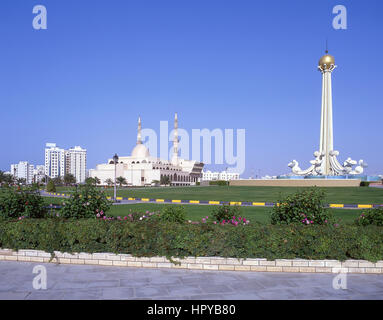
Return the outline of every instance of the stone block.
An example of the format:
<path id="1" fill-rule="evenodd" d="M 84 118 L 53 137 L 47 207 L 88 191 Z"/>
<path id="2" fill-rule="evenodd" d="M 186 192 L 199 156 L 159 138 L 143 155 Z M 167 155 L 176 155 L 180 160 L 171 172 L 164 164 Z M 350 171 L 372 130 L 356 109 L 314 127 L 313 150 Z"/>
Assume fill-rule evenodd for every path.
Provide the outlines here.
<path id="1" fill-rule="evenodd" d="M 315 268 L 316 267 L 299 267 L 300 271 L 298 272 L 305 273 L 314 273 L 316 271 Z"/>
<path id="2" fill-rule="evenodd" d="M 300 272 L 300 267 L 282 267 L 283 272 L 296 272 L 296 273 Z"/>
<path id="3" fill-rule="evenodd" d="M 292 263 L 293 266 L 296 267 L 308 267 L 309 263 L 307 260 L 293 260 Z"/>
<path id="4" fill-rule="evenodd" d="M 265 272 L 267 271 L 267 267 L 265 266 L 251 266 L 251 271 L 260 272 Z"/>
<path id="5" fill-rule="evenodd" d="M 380 268 L 367 268 L 365 269 L 366 273 L 373 274 L 380 274 L 382 273 L 382 269 Z"/>
<path id="6" fill-rule="evenodd" d="M 309 267 L 325 267 L 325 263 L 324 261 L 316 260 L 310 260 L 309 263 Z"/>
<path id="7" fill-rule="evenodd" d="M 247 259 L 249 260 L 244 260 L 243 263 L 244 266 L 257 266 L 259 265 L 259 261 L 254 259 Z"/>
<path id="8" fill-rule="evenodd" d="M 203 269 L 208 270 L 219 270 L 219 269 L 218 265 L 206 264 L 204 264 L 203 267 Z"/>
<path id="9" fill-rule="evenodd" d="M 235 269 L 234 265 L 225 265 L 223 264 L 218 266 L 219 270 L 230 271 L 234 271 Z"/>
<path id="10" fill-rule="evenodd" d="M 281 272 L 283 271 L 283 267 L 277 266 L 279 267 L 275 266 L 268 266 L 266 267 L 268 272 Z"/>
<path id="11" fill-rule="evenodd" d="M 113 265 L 113 261 L 111 260 L 106 260 L 100 259 L 99 261 L 99 265 L 111 266 Z"/>
<path id="12" fill-rule="evenodd" d="M 341 262 L 336 260 L 325 260 L 325 267 L 341 268 Z"/>
<path id="13" fill-rule="evenodd" d="M 279 266 L 285 267 L 289 267 L 292 266 L 292 262 L 291 260 L 283 259 L 278 259 L 275 261 L 275 265 L 278 267 Z"/>
<path id="14" fill-rule="evenodd" d="M 315 270 L 315 272 L 320 273 L 332 273 L 332 268 L 330 267 L 316 267 Z"/>
<path id="15" fill-rule="evenodd" d="M 155 268 L 157 267 L 157 263 L 149 262 L 142 262 L 142 267 L 149 268 Z"/>
<path id="16" fill-rule="evenodd" d="M 275 263 L 277 262 L 273 261 L 260 261 L 259 264 L 261 266 L 275 266 Z"/>
<path id="17" fill-rule="evenodd" d="M 233 266 L 235 267 L 235 271 L 251 271 L 251 266 L 237 265 Z"/>
<path id="18" fill-rule="evenodd" d="M 188 264 L 188 269 L 203 269 L 203 265 L 201 264 Z"/>

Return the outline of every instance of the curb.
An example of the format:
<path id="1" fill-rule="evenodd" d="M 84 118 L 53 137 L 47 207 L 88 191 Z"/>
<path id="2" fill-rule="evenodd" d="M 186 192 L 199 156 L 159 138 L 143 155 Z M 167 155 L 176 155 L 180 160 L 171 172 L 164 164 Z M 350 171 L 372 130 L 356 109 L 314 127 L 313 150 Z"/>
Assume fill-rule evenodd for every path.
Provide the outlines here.
<path id="1" fill-rule="evenodd" d="M 121 267 L 158 268 L 202 270 L 230 271 L 271 272 L 304 273 L 345 273 L 368 274 L 383 274 L 383 260 L 379 261 L 375 263 L 364 260 L 347 260 L 342 262 L 337 260 L 316 260 L 294 259 L 277 259 L 273 262 L 266 259 L 245 259 L 214 257 L 187 257 L 183 259 L 177 258 L 173 258 L 180 264 L 175 264 L 171 262 L 165 257 L 135 257 L 129 254 L 99 253 L 74 253 L 72 254 L 55 251 L 55 258 L 51 259 L 51 254 L 40 250 L 22 250 L 16 251 L 9 249 L 0 249 L 0 261 L 12 261 L 65 264 L 88 265 L 116 266 Z"/>

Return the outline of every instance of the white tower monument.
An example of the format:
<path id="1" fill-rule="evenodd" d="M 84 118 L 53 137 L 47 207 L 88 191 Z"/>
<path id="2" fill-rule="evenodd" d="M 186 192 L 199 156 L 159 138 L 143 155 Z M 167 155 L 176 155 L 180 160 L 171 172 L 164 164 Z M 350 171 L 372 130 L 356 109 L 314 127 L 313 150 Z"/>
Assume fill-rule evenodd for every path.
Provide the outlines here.
<path id="1" fill-rule="evenodd" d="M 334 57 L 328 54 L 326 49 L 326 54 L 320 58 L 318 68 L 322 75 L 322 99 L 321 114 L 320 137 L 319 151 L 314 152 L 315 160 L 310 160 L 311 166 L 305 170 L 300 169 L 296 160 L 294 160 L 288 165 L 292 170 L 295 175 L 349 175 L 362 174 L 364 169 L 368 165 L 362 160 L 359 161 L 359 165 L 355 169 L 351 168 L 356 165 L 356 161 L 349 158 L 341 165 L 336 158 L 339 154 L 339 152 L 334 150 L 333 145 L 333 129 L 332 106 L 332 86 L 331 77 L 332 73 L 336 67 Z"/>

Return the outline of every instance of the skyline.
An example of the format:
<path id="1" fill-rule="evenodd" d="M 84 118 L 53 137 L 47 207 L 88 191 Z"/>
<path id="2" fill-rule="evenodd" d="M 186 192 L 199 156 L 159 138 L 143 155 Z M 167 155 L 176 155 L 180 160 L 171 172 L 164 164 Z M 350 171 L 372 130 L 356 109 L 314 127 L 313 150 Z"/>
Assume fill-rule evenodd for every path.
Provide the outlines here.
<path id="1" fill-rule="evenodd" d="M 334 121 L 334 148 L 342 154 L 357 159 L 363 158 L 368 164 L 366 174 L 383 174 L 381 159 L 383 155 L 380 129 L 383 112 L 381 106 L 382 97 L 383 45 L 378 39 L 383 27 L 379 14 L 383 6 L 379 1 L 370 1 L 366 4 L 344 0 L 348 15 L 348 30 L 334 30 L 331 25 L 335 0 L 307 4 L 303 1 L 277 2 L 273 3 L 242 1 L 240 5 L 230 2 L 218 3 L 162 1 L 160 5 L 152 1 L 147 5 L 137 2 L 112 1 L 109 7 L 102 0 L 89 7 L 88 3 L 41 1 L 48 9 L 48 30 L 36 31 L 31 27 L 33 3 L 6 0 L 0 15 L 1 35 L 7 46 L 0 54 L 1 61 L 6 61 L 0 78 L 2 115 L 0 169 L 8 172 L 10 164 L 25 160 L 37 164 L 43 164 L 45 142 L 55 142 L 59 146 L 80 145 L 88 150 L 87 168 L 93 168 L 115 154 L 128 155 L 136 140 L 136 126 L 138 115 L 143 119 L 143 127 L 158 130 L 161 119 L 171 122 L 174 112 L 178 112 L 181 129 L 246 129 L 246 169 L 243 178 L 261 172 L 262 176 L 289 173 L 288 162 L 295 158 L 304 166 L 312 157 L 312 152 L 319 146 L 321 91 L 321 77 L 316 68 L 319 58 L 324 54 L 326 37 L 330 54 L 334 55 L 338 67 L 333 75 Z"/>

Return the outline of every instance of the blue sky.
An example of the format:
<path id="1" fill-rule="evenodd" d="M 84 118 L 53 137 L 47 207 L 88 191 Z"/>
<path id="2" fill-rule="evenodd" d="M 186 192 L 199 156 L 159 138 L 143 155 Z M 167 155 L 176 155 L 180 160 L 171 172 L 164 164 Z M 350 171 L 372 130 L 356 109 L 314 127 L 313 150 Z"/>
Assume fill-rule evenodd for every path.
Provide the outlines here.
<path id="1" fill-rule="evenodd" d="M 288 162 L 295 158 L 305 168 L 319 144 L 321 89 L 321 75 L 316 68 L 319 59 L 324 53 L 327 37 L 330 54 L 334 54 L 338 67 L 333 74 L 334 141 L 342 162 L 349 156 L 356 160 L 363 158 L 369 165 L 367 174 L 382 174 L 383 64 L 383 2 L 379 0 L 356 1 L 304 0 L 279 1 L 229 0 L 2 0 L 0 10 L 0 104 L 1 112 L 0 169 L 8 170 L 11 163 L 27 160 L 35 164 L 43 164 L 45 142 L 55 142 L 65 149 L 79 144 L 88 150 L 88 169 L 104 162 L 116 152 L 120 155 L 129 155 L 136 141 L 137 116 L 141 115 L 144 127 L 159 130 L 159 120 L 173 121 L 174 112 L 178 112 L 180 126 L 191 132 L 192 128 L 221 128 L 246 129 L 246 170 L 243 176 L 289 173 Z M 348 12 L 348 30 L 335 30 L 332 26 L 332 8 L 339 3 L 345 5 Z M 48 13 L 48 30 L 32 29 L 32 7 L 38 4 L 46 5 Z M 210 166 L 212 170 L 226 166 Z"/>

